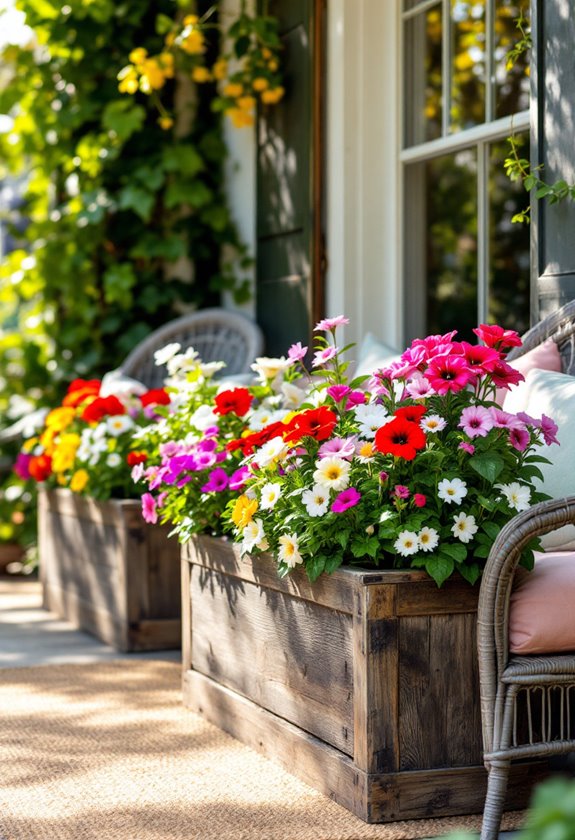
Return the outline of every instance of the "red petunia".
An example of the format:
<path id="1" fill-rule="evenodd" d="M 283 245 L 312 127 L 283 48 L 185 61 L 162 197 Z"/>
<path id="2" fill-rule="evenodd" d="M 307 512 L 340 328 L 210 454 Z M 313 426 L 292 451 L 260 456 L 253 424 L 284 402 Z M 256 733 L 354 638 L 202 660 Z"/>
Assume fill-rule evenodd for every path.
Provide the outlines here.
<path id="1" fill-rule="evenodd" d="M 414 460 L 418 450 L 424 449 L 426 442 L 426 436 L 417 423 L 411 422 L 400 417 L 396 417 L 377 431 L 375 438 L 375 445 L 378 451 L 384 454 L 388 454 L 408 460 Z"/>
<path id="2" fill-rule="evenodd" d="M 98 397 L 87 406 L 82 413 L 82 419 L 89 423 L 94 422 L 98 422 L 107 416 L 121 415 L 126 413 L 126 408 L 116 396 L 111 395 L 106 397 Z"/>
<path id="3" fill-rule="evenodd" d="M 258 431 L 241 438 L 230 441 L 226 445 L 226 449 L 230 452 L 236 451 L 240 449 L 244 455 L 249 455 L 253 454 L 254 449 L 260 447 L 274 437 L 278 436 L 282 436 L 287 428 L 281 421 L 276 421 L 266 426 L 262 429 Z"/>
<path id="4" fill-rule="evenodd" d="M 101 381 L 96 379 L 91 380 L 75 379 L 69 386 L 66 394 L 62 402 L 63 405 L 69 407 L 77 407 L 89 398 L 92 399 L 99 395 L 101 385 Z"/>
<path id="5" fill-rule="evenodd" d="M 134 466 L 141 463 L 145 463 L 148 459 L 148 454 L 144 451 L 132 451 L 127 454 L 126 459 L 128 466 Z"/>
<path id="6" fill-rule="evenodd" d="M 297 441 L 307 436 L 313 437 L 316 441 L 322 441 L 328 439 L 331 435 L 337 423 L 338 419 L 337 415 L 325 406 L 322 406 L 316 409 L 310 409 L 294 416 L 290 422 L 286 425 L 287 433 L 283 439 L 287 442 L 292 442 Z"/>
<path id="7" fill-rule="evenodd" d="M 249 409 L 251 405 L 253 397 L 247 388 L 235 388 L 230 390 L 224 391 L 217 395 L 214 400 L 216 405 L 215 410 L 216 414 L 225 415 L 229 413 L 233 413 L 240 417 L 245 415 Z"/>
<path id="8" fill-rule="evenodd" d="M 140 396 L 140 400 L 143 406 L 154 405 L 170 405 L 170 397 L 167 391 L 162 388 L 149 390 Z"/>
<path id="9" fill-rule="evenodd" d="M 29 461 L 28 468 L 30 475 L 36 482 L 43 482 L 52 474 L 52 461 L 51 457 L 45 454 L 36 456 L 32 456 Z"/>
<path id="10" fill-rule="evenodd" d="M 394 417 L 414 423 L 419 423 L 421 419 L 428 409 L 425 406 L 417 404 L 399 408 L 394 413 Z"/>

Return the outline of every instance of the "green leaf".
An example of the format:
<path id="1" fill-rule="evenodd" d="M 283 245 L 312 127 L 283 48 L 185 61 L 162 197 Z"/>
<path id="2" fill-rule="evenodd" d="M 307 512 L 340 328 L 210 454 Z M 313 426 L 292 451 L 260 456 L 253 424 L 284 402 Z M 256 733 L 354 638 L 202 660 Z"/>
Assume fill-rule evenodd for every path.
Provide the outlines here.
<path id="1" fill-rule="evenodd" d="M 151 218 L 156 199 L 155 195 L 141 187 L 129 184 L 123 188 L 119 194 L 119 198 L 118 205 L 120 209 L 129 209 L 134 211 L 142 220 L 147 221 Z"/>
<path id="2" fill-rule="evenodd" d="M 200 155 L 192 145 L 176 145 L 164 149 L 162 157 L 163 167 L 165 171 L 187 176 L 193 176 L 204 169 L 204 163 Z"/>
<path id="3" fill-rule="evenodd" d="M 366 556 L 366 555 L 375 558 L 380 548 L 380 543 L 378 538 L 374 536 L 356 539 L 350 544 L 351 551 L 354 557 L 359 558 Z"/>
<path id="4" fill-rule="evenodd" d="M 105 108 L 102 115 L 102 124 L 107 130 L 112 131 L 122 140 L 125 141 L 135 133 L 141 129 L 144 123 L 146 115 L 145 109 L 141 106 L 133 103 L 131 99 L 123 99 L 110 102 Z"/>
<path id="5" fill-rule="evenodd" d="M 309 580 L 312 582 L 316 581 L 325 569 L 326 557 L 321 554 L 314 556 L 311 560 L 306 563 L 306 570 Z"/>
<path id="6" fill-rule="evenodd" d="M 502 527 L 493 522 L 487 521 L 482 523 L 482 529 L 487 535 L 491 541 L 494 541 L 498 536 Z"/>
<path id="7" fill-rule="evenodd" d="M 130 308 L 132 301 L 132 296 L 131 292 L 136 283 L 136 277 L 133 266 L 129 263 L 120 263 L 112 266 L 106 271 L 103 277 L 105 295 L 107 303 L 115 303 L 126 309 Z"/>
<path id="8" fill-rule="evenodd" d="M 425 564 L 425 568 L 427 572 L 435 581 L 440 588 L 446 579 L 454 572 L 454 561 L 442 551 L 438 554 L 434 555 L 426 560 Z"/>
<path id="9" fill-rule="evenodd" d="M 441 545 L 441 552 L 446 555 L 447 555 L 457 563 L 461 563 L 467 558 L 467 548 L 462 544 L 453 544 L 447 543 Z"/>
<path id="10" fill-rule="evenodd" d="M 332 574 L 335 570 L 341 566 L 343 559 L 342 553 L 335 552 L 325 559 L 325 567 L 324 571 L 328 574 Z"/>
<path id="11" fill-rule="evenodd" d="M 249 36 L 240 36 L 236 41 L 234 45 L 234 51 L 237 58 L 239 59 L 246 55 L 249 49 L 250 45 L 250 40 Z"/>
<path id="12" fill-rule="evenodd" d="M 474 455 L 468 460 L 469 465 L 482 477 L 493 485 L 504 468 L 505 464 L 503 458 L 496 453 L 490 452 L 487 452 Z"/>
<path id="13" fill-rule="evenodd" d="M 161 13 L 156 16 L 156 20 L 155 24 L 156 28 L 156 32 L 160 35 L 164 35 L 170 31 L 174 23 L 173 19 L 167 15 Z"/>
<path id="14" fill-rule="evenodd" d="M 458 570 L 462 577 L 466 580 L 472 585 L 476 583 L 479 578 L 481 574 L 481 570 L 479 564 L 473 563 L 469 565 L 465 564 L 459 567 Z"/>

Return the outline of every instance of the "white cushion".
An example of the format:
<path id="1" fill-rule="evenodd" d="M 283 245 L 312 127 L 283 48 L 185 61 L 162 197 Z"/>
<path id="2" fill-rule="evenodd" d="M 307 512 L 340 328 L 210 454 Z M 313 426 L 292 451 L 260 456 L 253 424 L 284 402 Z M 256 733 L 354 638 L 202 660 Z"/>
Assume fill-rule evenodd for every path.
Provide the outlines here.
<path id="1" fill-rule="evenodd" d="M 356 371 L 354 376 L 363 376 L 370 375 L 375 371 L 388 366 L 390 363 L 399 359 L 401 355 L 397 350 L 392 348 L 378 340 L 372 333 L 368 332 L 364 337 L 360 347 Z"/>
<path id="2" fill-rule="evenodd" d="M 562 373 L 539 370 L 532 370 L 527 374 L 524 387 L 510 391 L 505 400 L 505 411 L 512 413 L 523 411 L 532 416 L 538 418 L 544 413 L 557 423 L 558 427 L 557 437 L 561 444 L 542 447 L 539 452 L 553 463 L 540 465 L 544 478 L 543 485 L 538 488 L 555 499 L 575 495 L 575 377 Z M 575 550 L 575 526 L 567 525 L 542 537 L 541 542 L 545 550 L 566 551 Z"/>

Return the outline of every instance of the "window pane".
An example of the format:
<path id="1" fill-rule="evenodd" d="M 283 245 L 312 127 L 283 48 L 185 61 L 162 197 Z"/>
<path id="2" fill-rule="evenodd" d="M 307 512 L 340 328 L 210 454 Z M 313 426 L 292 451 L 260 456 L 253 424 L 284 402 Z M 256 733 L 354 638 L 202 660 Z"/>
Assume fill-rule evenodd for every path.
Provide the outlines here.
<path id="1" fill-rule="evenodd" d="M 460 338 L 470 338 L 477 319 L 477 212 L 476 181 L 477 166 L 475 151 L 468 150 L 435 159 L 426 164 L 427 174 L 427 324 L 429 333 L 442 333 L 456 328 Z"/>
<path id="2" fill-rule="evenodd" d="M 404 93 L 405 111 L 405 120 L 404 133 L 406 146 L 415 145 L 441 136 L 442 114 L 442 25 L 441 8 L 439 4 L 406 21 L 404 25 L 405 41 L 405 89 Z"/>
<path id="3" fill-rule="evenodd" d="M 524 17 L 529 17 L 529 4 L 525 2 L 521 3 L 513 0 L 497 0 L 495 12 L 494 60 L 495 90 L 495 116 L 498 118 L 529 109 L 529 76 L 528 71 L 530 54 L 528 50 L 519 57 L 512 68 L 507 69 L 507 58 L 510 51 L 519 41 L 522 37 L 516 23 L 522 11 Z"/>
<path id="4" fill-rule="evenodd" d="M 483 123 L 485 119 L 486 49 L 485 0 L 475 0 L 466 3 L 461 0 L 451 0 L 452 27 L 451 38 L 452 49 L 451 70 L 451 98 L 450 121 L 451 131 L 458 131 Z"/>
<path id="5" fill-rule="evenodd" d="M 510 150 L 506 141 L 491 145 L 489 187 L 490 207 L 489 245 L 490 249 L 489 298 L 489 321 L 523 333 L 529 326 L 530 244 L 529 226 L 524 223 L 511 223 L 511 217 L 529 204 L 529 197 L 521 185 L 510 181 L 504 173 L 503 162 Z M 529 157 L 528 145 L 524 145 L 521 150 L 525 157 Z"/>

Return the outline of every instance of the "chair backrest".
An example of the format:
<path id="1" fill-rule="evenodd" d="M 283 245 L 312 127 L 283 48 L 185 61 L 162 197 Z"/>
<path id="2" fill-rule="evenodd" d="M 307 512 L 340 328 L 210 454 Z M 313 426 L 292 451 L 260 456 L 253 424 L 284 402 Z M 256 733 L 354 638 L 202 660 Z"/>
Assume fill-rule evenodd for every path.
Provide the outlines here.
<path id="1" fill-rule="evenodd" d="M 547 339 L 552 338 L 557 344 L 562 361 L 563 372 L 575 375 L 575 300 L 572 300 L 540 321 L 522 336 L 523 346 L 514 349 L 508 354 L 507 359 L 512 360 L 533 349 Z"/>
<path id="2" fill-rule="evenodd" d="M 182 350 L 193 347 L 204 362 L 217 361 L 224 361 L 226 366 L 221 372 L 222 377 L 249 372 L 251 363 L 261 353 L 263 345 L 263 335 L 257 324 L 241 314 L 217 308 L 211 308 L 192 313 L 169 322 L 152 333 L 129 354 L 118 369 L 125 375 L 138 380 L 150 388 L 160 387 L 165 376 L 165 367 L 155 365 L 154 353 L 166 345 L 175 342 L 180 343 Z"/>

